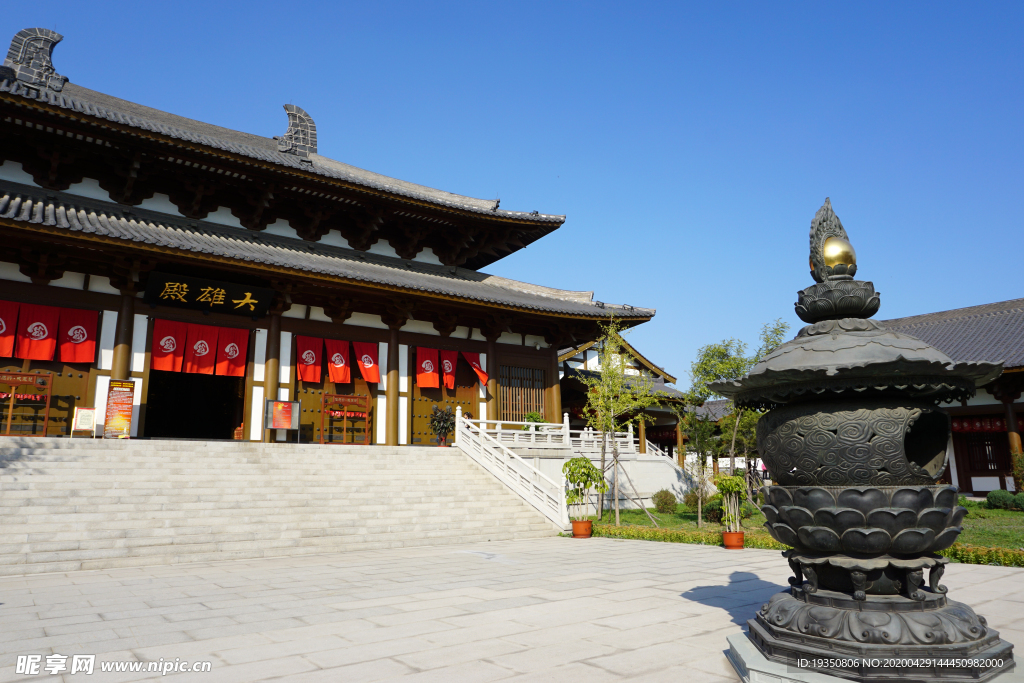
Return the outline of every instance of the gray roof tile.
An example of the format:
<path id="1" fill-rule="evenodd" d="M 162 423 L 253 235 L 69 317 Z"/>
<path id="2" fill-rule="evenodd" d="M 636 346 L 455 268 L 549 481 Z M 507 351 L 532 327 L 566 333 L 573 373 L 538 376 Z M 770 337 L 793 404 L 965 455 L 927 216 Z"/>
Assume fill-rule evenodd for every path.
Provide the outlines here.
<path id="1" fill-rule="evenodd" d="M 561 290 L 523 283 L 471 270 L 405 261 L 390 257 L 319 244 L 311 252 L 310 243 L 297 239 L 261 233 L 139 209 L 129 210 L 114 204 L 0 180 L 0 217 L 18 222 L 41 224 L 74 232 L 80 231 L 126 241 L 155 244 L 185 252 L 197 252 L 370 283 L 461 298 L 477 302 L 505 305 L 543 312 L 599 318 L 613 313 L 620 318 L 646 318 L 654 315 L 654 310 L 605 304 L 603 309 L 593 303 L 591 293 Z"/>
<path id="2" fill-rule="evenodd" d="M 937 348 L 958 363 L 972 361 L 1003 362 L 1006 368 L 1024 367 L 1024 298 L 990 304 L 888 320 L 878 322 L 886 327 L 918 338 Z"/>
<path id="3" fill-rule="evenodd" d="M 468 197 L 392 178 L 314 154 L 310 156 L 312 164 L 302 164 L 302 157 L 278 151 L 277 140 L 241 132 L 182 117 L 67 83 L 61 93 L 30 87 L 16 80 L 5 78 L 0 81 L 0 91 L 135 128 L 165 135 L 172 138 L 203 145 L 266 162 L 314 173 L 321 176 L 445 207 L 493 216 L 548 224 L 548 229 L 554 229 L 565 221 L 565 216 L 494 209 L 495 201 Z"/>

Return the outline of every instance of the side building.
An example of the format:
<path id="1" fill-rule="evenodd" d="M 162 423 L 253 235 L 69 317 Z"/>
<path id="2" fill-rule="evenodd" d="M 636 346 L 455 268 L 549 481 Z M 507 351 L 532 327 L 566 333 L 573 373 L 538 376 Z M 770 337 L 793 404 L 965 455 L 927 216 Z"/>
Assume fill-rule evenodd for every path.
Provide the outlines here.
<path id="1" fill-rule="evenodd" d="M 934 346 L 957 362 L 980 361 L 1003 361 L 1003 373 L 994 381 L 979 389 L 975 397 L 960 404 L 944 407 L 952 421 L 952 446 L 954 455 L 947 470 L 946 478 L 963 491 L 980 495 L 999 489 L 1014 490 L 1010 453 L 1021 450 L 1019 425 L 1024 405 L 1020 401 L 1024 385 L 1024 298 L 890 320 L 880 322 L 890 329 L 916 337 Z"/>
<path id="2" fill-rule="evenodd" d="M 95 407 L 101 424 L 111 381 L 133 381 L 132 437 L 267 440 L 425 445 L 434 442 L 426 423 L 434 406 L 451 406 L 485 419 L 521 420 L 526 412 L 541 412 L 549 422 L 562 422 L 558 349 L 593 341 L 610 313 L 628 326 L 651 320 L 654 310 L 597 303 L 590 292 L 567 291 L 491 276 L 480 270 L 561 227 L 565 216 L 501 209 L 498 201 L 469 198 L 373 173 L 318 155 L 318 131 L 308 112 L 286 104 L 288 126 L 282 137 L 267 138 L 181 117 L 77 86 L 56 71 L 50 56 L 62 36 L 46 29 L 25 29 L 15 36 L 0 72 L 0 374 L 1 434 L 69 436 L 76 407 Z M 298 403 L 298 433 L 266 429 L 263 406 L 268 398 Z M 24 375 L 47 375 L 52 385 L 48 399 L 24 380 Z"/>

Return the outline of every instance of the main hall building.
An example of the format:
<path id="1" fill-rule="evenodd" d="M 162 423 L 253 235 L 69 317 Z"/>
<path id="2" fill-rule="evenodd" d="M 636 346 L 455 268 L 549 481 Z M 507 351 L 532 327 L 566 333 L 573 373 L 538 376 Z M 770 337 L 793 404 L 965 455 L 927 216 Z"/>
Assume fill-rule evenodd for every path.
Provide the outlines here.
<path id="1" fill-rule="evenodd" d="M 0 75 L 0 373 L 52 375 L 49 407 L 37 390 L 0 381 L 1 434 L 69 436 L 75 407 L 96 407 L 101 423 L 111 381 L 133 380 L 135 405 L 130 432 L 133 437 L 267 440 L 295 439 L 296 433 L 265 429 L 265 399 L 298 400 L 301 441 L 426 445 L 434 441 L 426 423 L 434 406 L 461 406 L 464 412 L 486 419 L 520 420 L 530 411 L 561 423 L 558 350 L 597 339 L 599 323 L 612 315 L 631 326 L 648 320 L 655 311 L 594 301 L 592 292 L 566 291 L 488 275 L 481 270 L 562 226 L 565 216 L 506 210 L 496 201 L 470 198 L 375 174 L 319 155 L 315 123 L 302 108 L 286 104 L 288 127 L 281 137 L 267 138 L 188 119 L 80 87 L 55 71 L 50 57 L 62 36 L 46 29 L 26 29 L 14 36 Z"/>

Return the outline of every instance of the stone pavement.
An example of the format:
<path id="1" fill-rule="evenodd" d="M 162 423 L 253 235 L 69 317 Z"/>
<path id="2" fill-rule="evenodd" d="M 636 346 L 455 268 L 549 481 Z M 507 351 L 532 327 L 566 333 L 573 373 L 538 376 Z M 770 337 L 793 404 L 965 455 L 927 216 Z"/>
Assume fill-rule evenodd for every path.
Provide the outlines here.
<path id="1" fill-rule="evenodd" d="M 777 551 L 728 551 L 716 547 L 605 539 L 549 538 L 455 546 L 365 551 L 323 555 L 0 578 L 0 682 L 60 680 L 60 676 L 15 674 L 17 654 L 96 654 L 96 674 L 63 674 L 63 680 L 102 683 L 140 680 L 241 682 L 278 680 L 292 683 L 382 681 L 469 683 L 475 681 L 627 681 L 717 682 L 738 680 L 724 656 L 727 641 L 769 596 L 785 585 L 788 567 Z M 944 578 L 954 598 L 973 604 L 1010 643 L 1024 645 L 1024 570 L 984 566 L 951 565 Z M 100 673 L 101 662 L 161 660 L 212 661 L 211 673 Z"/>

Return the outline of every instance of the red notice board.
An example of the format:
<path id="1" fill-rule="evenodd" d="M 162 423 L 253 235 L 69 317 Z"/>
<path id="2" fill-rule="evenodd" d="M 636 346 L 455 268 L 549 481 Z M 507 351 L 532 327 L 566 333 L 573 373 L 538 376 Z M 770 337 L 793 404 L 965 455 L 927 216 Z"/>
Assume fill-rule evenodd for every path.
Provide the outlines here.
<path id="1" fill-rule="evenodd" d="M 116 438 L 125 439 L 130 438 L 135 386 L 133 381 L 115 380 L 110 380 L 104 422 L 104 438 Z"/>

